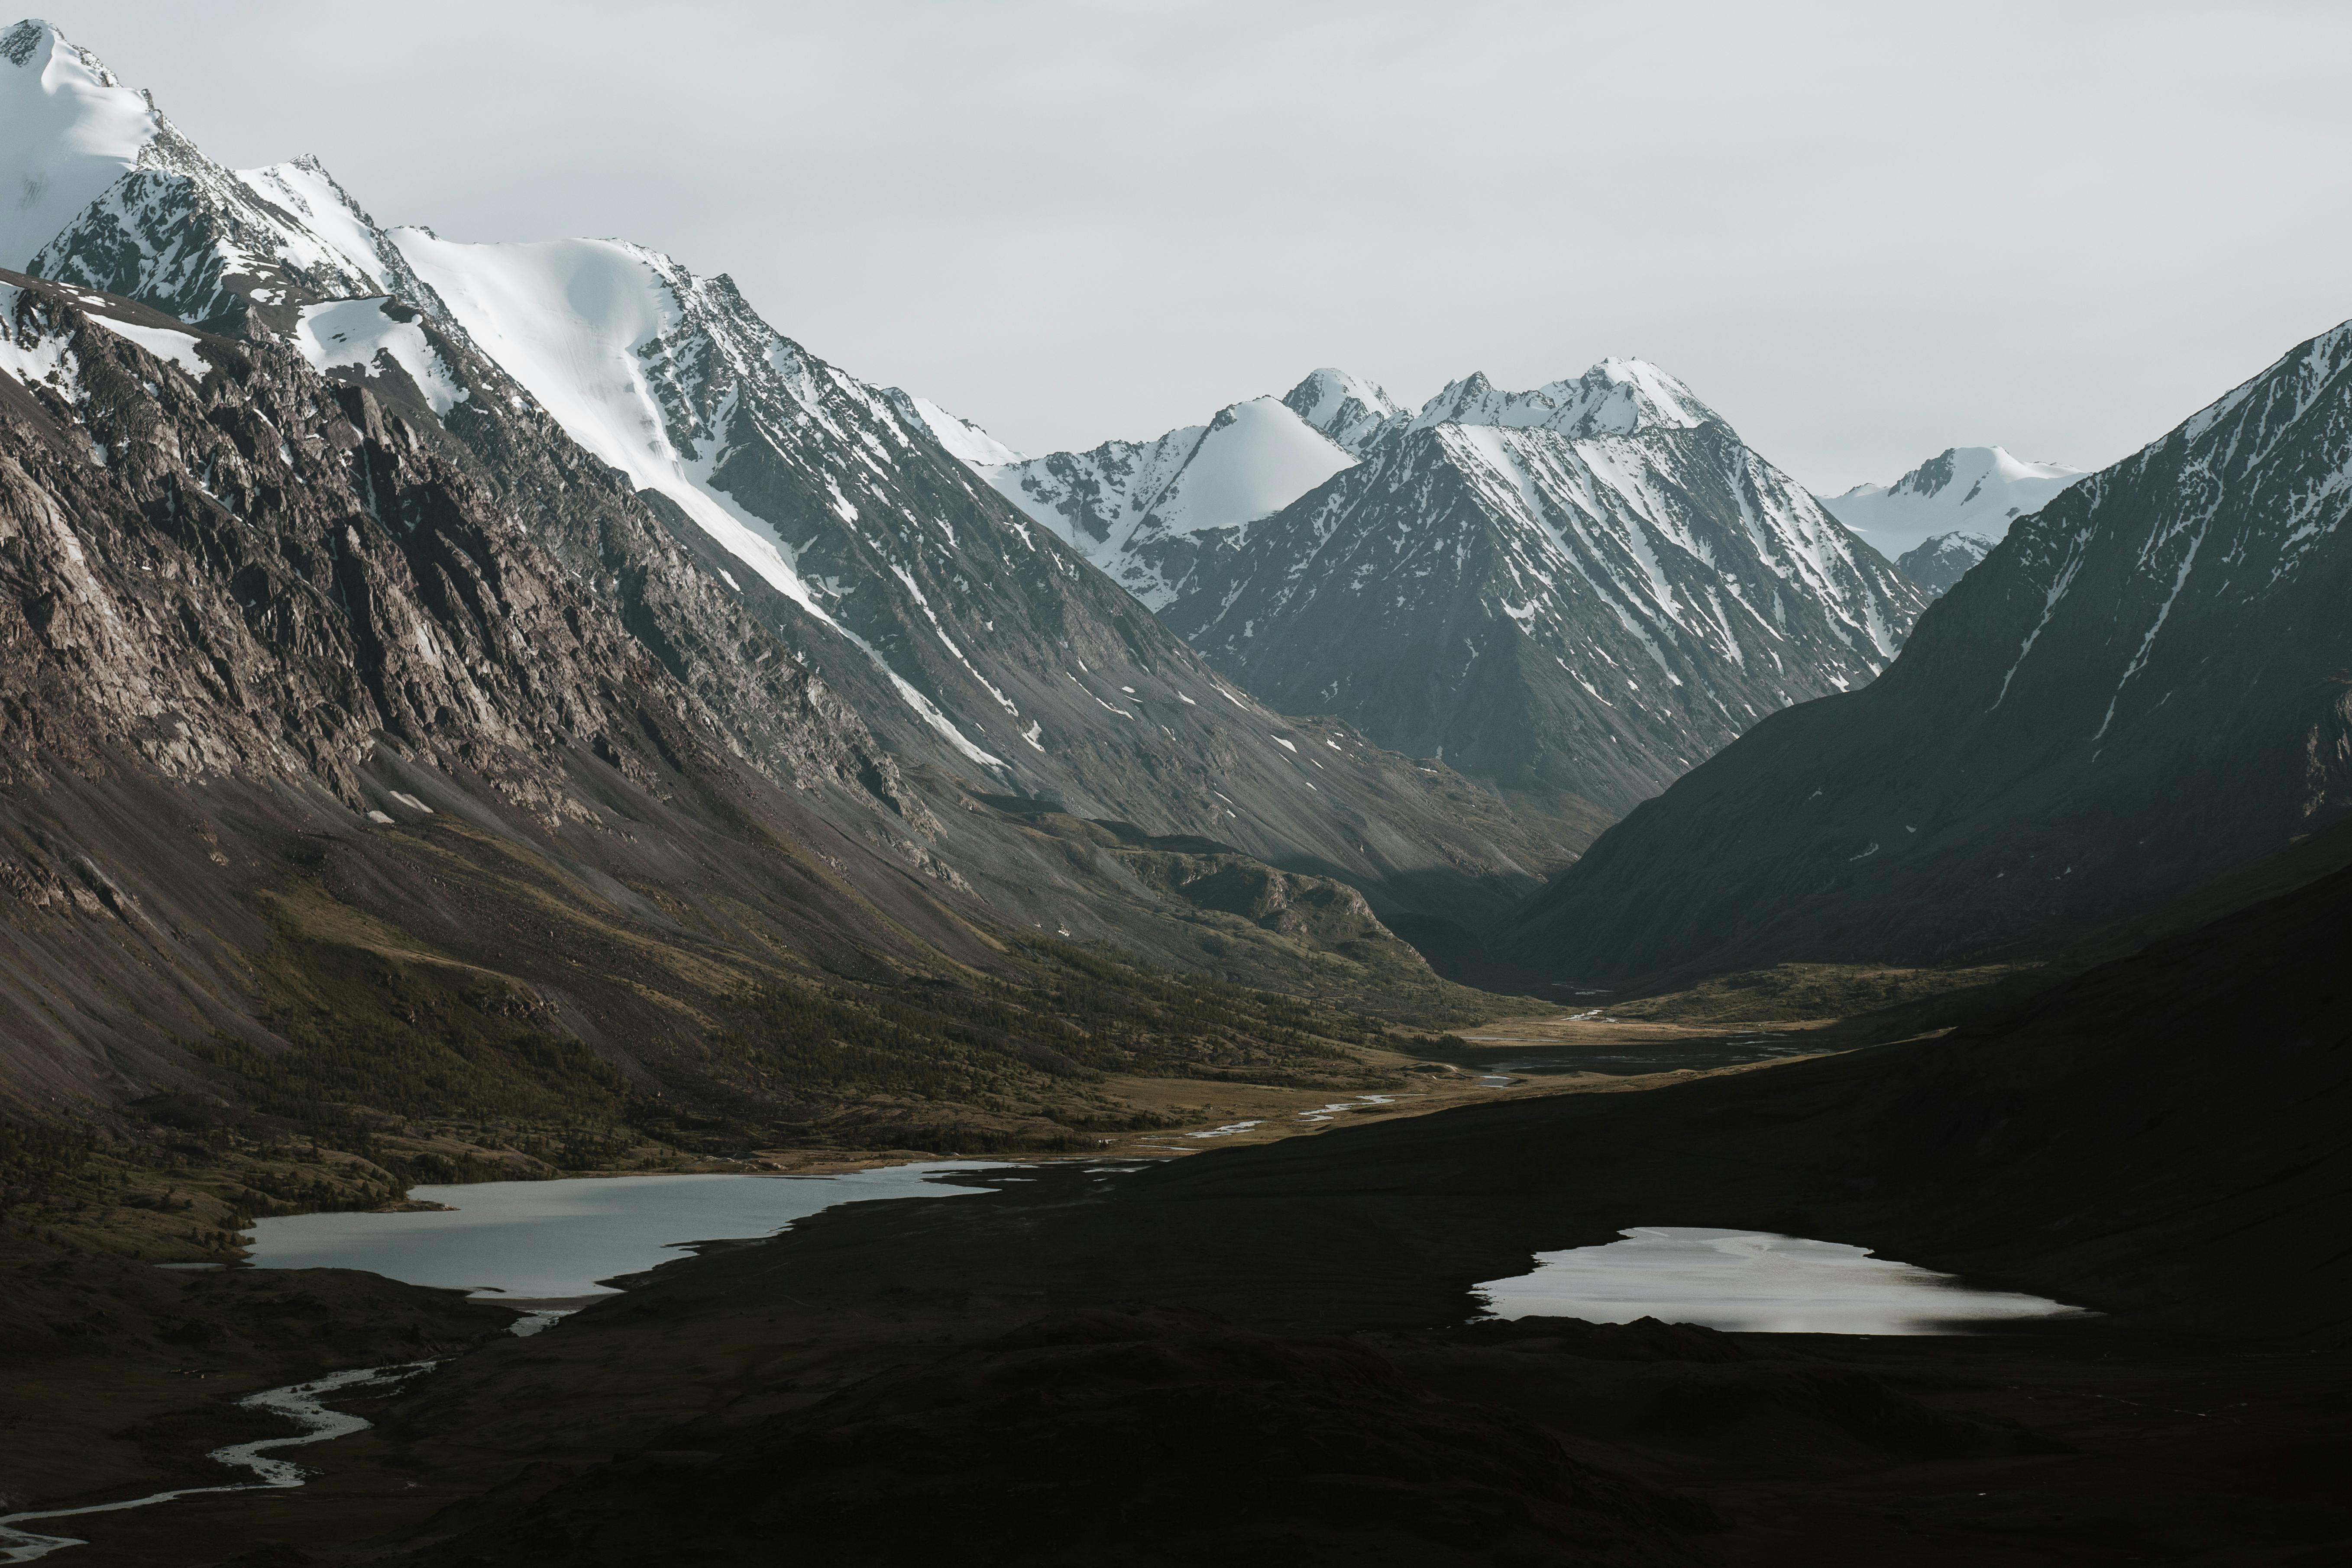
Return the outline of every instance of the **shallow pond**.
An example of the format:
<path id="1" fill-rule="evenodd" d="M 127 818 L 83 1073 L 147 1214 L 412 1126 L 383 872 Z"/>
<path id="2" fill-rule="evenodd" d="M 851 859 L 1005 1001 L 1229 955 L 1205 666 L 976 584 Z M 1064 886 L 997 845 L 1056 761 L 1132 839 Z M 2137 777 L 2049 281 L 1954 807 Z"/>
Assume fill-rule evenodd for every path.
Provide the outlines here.
<path id="1" fill-rule="evenodd" d="M 951 1179 L 1010 1167 L 975 1162 L 942 1162 L 823 1176 L 689 1174 L 488 1183 L 413 1188 L 411 1198 L 449 1205 L 447 1211 L 316 1214 L 259 1220 L 248 1237 L 250 1262 L 258 1268 L 357 1268 L 414 1284 L 498 1293 L 519 1299 L 566 1299 L 610 1292 L 603 1281 L 674 1260 L 694 1242 L 771 1236 L 800 1219 L 841 1204 L 875 1199 L 953 1195 L 987 1190 L 976 1184 L 944 1184 Z"/>
<path id="2" fill-rule="evenodd" d="M 2081 1310 L 2033 1296 L 1967 1288 L 1949 1276 L 1874 1256 L 1864 1247 L 1760 1232 L 1680 1226 L 1631 1228 L 1611 1244 L 1539 1254 L 1534 1272 L 1475 1286 L 1495 1317 L 1557 1316 L 1620 1324 L 1648 1317 L 1733 1331 L 1898 1335 L 1964 1332 L 1971 1322 L 2084 1315 Z"/>

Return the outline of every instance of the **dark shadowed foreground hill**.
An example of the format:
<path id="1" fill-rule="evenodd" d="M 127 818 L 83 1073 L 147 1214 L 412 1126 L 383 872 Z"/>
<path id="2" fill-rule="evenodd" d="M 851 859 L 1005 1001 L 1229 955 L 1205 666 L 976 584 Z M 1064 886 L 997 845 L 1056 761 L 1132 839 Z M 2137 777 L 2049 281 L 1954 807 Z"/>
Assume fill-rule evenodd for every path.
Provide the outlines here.
<path id="1" fill-rule="evenodd" d="M 343 1527 L 411 1538 L 399 1561 L 437 1564 L 753 1561 L 778 1534 L 882 1563 L 1187 1563 L 1212 1550 L 1243 1563 L 2336 1563 L 2352 1531 L 2338 1465 L 2352 1365 L 2339 1347 L 2352 1163 L 2339 1138 L 2352 1100 L 2352 873 L 2341 873 L 2078 978 L 1958 1035 L 1648 1091 L 1524 1100 L 1198 1158 L 1138 1173 L 1063 1165 L 979 1198 L 837 1209 L 775 1239 L 680 1263 L 545 1334 L 457 1361 L 391 1413 L 382 1458 L 354 1458 L 350 1498 L 381 1463 L 412 1501 L 353 1509 Z M 1604 1241 L 1641 1223 L 1763 1228 L 1844 1241 L 2095 1309 L 2104 1315 L 1950 1339 L 1732 1335 L 1652 1323 L 1470 1325 L 1473 1282 L 1523 1272 L 1535 1251 Z"/>
<path id="2" fill-rule="evenodd" d="M 2131 458 L 2073 485 L 2011 535 L 1924 616 L 1895 666 L 1870 687 L 1777 713 L 1613 828 L 1497 937 L 1496 945 L 1529 966 L 1611 986 L 1674 972 L 1807 959 L 1922 963 L 2047 950 L 2097 926 L 2131 917 L 2329 823 L 2352 804 L 2352 325 L 2317 337 Z"/>

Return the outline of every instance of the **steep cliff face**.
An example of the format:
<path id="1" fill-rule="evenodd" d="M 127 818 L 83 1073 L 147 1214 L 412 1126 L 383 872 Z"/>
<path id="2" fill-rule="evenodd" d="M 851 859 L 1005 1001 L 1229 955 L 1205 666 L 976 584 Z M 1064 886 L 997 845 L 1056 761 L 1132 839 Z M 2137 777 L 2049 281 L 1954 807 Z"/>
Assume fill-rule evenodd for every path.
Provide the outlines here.
<path id="1" fill-rule="evenodd" d="M 1928 610 L 1894 668 L 1868 688 L 1777 714 L 1614 828 L 1534 907 L 1509 942 L 1529 962 L 1603 982 L 1669 970 L 1802 958 L 1923 963 L 2035 949 L 2132 914 L 2323 826 L 2352 806 L 2352 324 L 2317 337 L 2130 458 L 2076 482 L 2026 519 Z"/>

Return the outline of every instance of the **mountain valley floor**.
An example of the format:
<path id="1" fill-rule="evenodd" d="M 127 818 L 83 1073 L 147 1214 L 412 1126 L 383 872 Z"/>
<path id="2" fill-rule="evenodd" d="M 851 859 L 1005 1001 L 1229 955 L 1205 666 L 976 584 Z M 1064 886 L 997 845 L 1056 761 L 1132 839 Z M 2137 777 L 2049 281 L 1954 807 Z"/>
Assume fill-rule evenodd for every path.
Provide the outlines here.
<path id="1" fill-rule="evenodd" d="M 89 1521 L 94 1563 L 592 1563 L 771 1561 L 782 1549 L 871 1562 L 1496 1563 L 2332 1564 L 2352 1542 L 2343 1226 L 2352 1166 L 2340 1137 L 2352 1091 L 2352 982 L 2343 961 L 2352 873 L 2341 872 L 2035 993 L 1944 1035 L 1630 1091 L 1514 1098 L 1121 1171 L 1072 1161 L 980 1196 L 836 1208 L 769 1242 L 708 1251 L 530 1340 L 493 1339 L 372 1410 L 375 1430 L 312 1452 L 324 1476 L 300 1491 L 210 1498 Z M 1470 1284 L 1522 1271 L 1531 1253 L 1607 1241 L 1629 1225 L 1707 1225 L 1844 1240 L 1984 1285 L 2053 1297 L 2100 1314 L 1948 1338 L 1736 1335 L 1659 1323 L 1474 1322 Z"/>

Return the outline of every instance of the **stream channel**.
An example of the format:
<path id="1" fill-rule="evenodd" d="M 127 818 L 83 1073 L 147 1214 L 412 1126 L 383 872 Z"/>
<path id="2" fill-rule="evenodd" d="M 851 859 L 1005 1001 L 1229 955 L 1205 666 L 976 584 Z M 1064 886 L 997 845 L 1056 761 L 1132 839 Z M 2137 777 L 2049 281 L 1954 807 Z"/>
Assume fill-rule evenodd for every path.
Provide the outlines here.
<path id="1" fill-rule="evenodd" d="M 1024 1180 L 1003 1163 L 940 1162 L 821 1176 L 689 1174 L 489 1183 L 412 1188 L 409 1199 L 443 1207 L 391 1213 L 330 1213 L 261 1219 L 247 1237 L 250 1265 L 268 1268 L 341 1268 L 364 1269 L 412 1284 L 459 1289 L 518 1308 L 513 1332 L 529 1335 L 595 1299 L 618 1293 L 608 1280 L 650 1269 L 709 1242 L 768 1237 L 824 1209 L 857 1201 L 974 1194 L 1001 1182 Z M 24 1528 L 49 1521 L 131 1510 L 192 1496 L 302 1486 L 309 1471 L 278 1451 L 348 1436 L 371 1426 L 365 1418 L 327 1407 L 328 1397 L 395 1384 L 436 1364 L 431 1361 L 345 1371 L 246 1396 L 238 1405 L 287 1416 L 302 1428 L 296 1434 L 216 1448 L 207 1457 L 253 1479 L 212 1486 L 182 1488 L 112 1502 L 0 1515 L 0 1563 L 31 1563 L 85 1541 Z"/>

